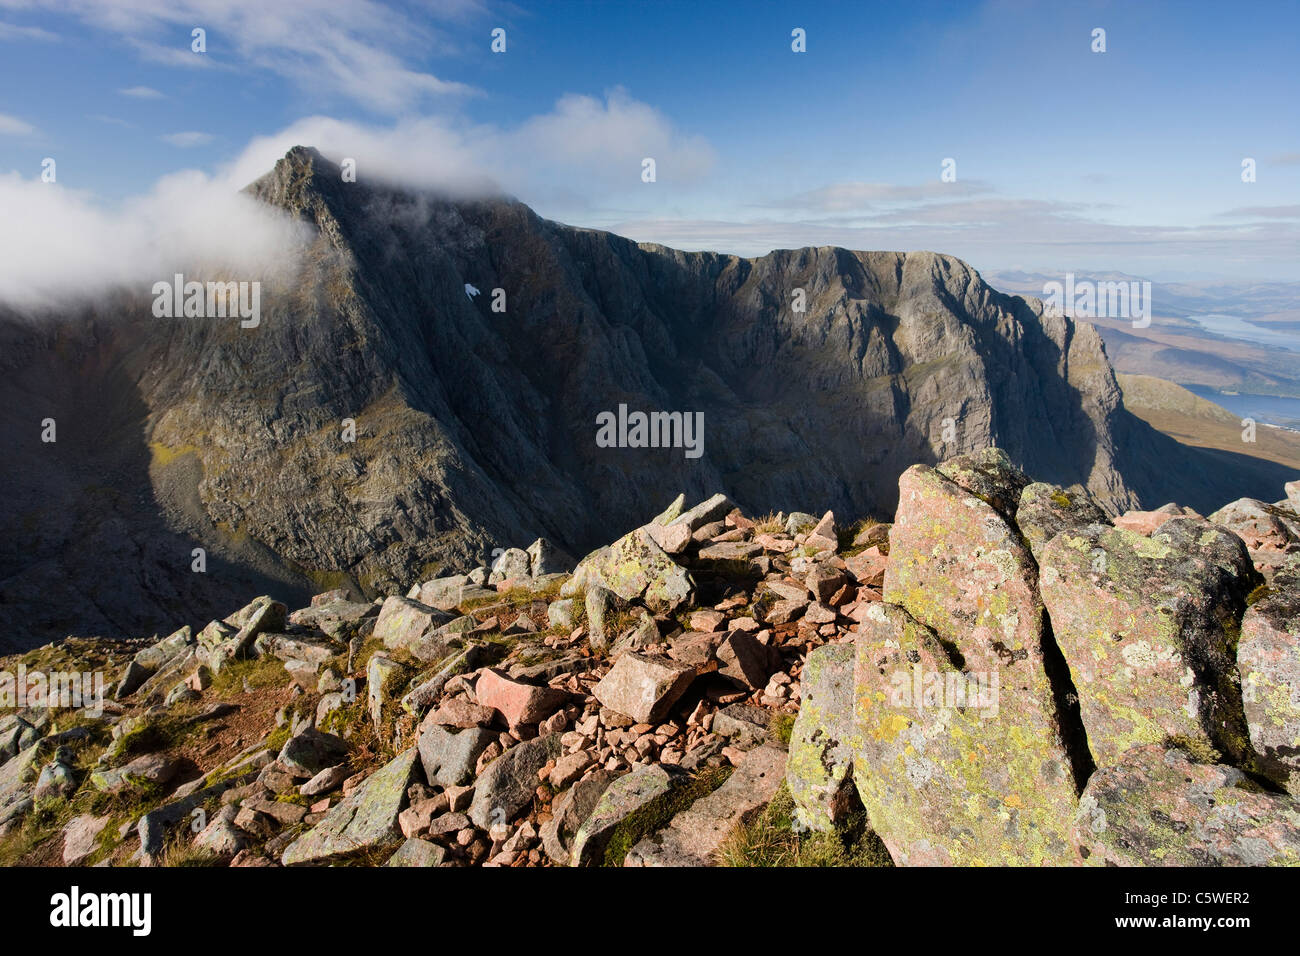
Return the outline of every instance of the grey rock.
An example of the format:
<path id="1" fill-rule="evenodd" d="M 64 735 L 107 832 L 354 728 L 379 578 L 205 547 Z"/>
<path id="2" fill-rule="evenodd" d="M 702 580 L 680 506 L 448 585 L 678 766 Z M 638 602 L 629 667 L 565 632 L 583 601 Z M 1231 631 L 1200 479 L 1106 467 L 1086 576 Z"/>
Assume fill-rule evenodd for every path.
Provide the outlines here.
<path id="1" fill-rule="evenodd" d="M 487 765 L 475 783 L 475 795 L 469 811 L 469 817 L 478 828 L 486 830 L 506 824 L 531 803 L 538 783 L 537 774 L 547 761 L 557 758 L 561 752 L 560 734 L 551 734 L 517 744 Z"/>
<path id="2" fill-rule="evenodd" d="M 332 809 L 314 828 L 287 847 L 281 858 L 285 865 L 318 865 L 344 859 L 359 852 L 400 844 L 402 838 L 397 818 L 407 803 L 407 789 L 417 771 L 418 753 L 411 747 L 370 776 L 349 796 Z"/>
<path id="3" fill-rule="evenodd" d="M 544 851 L 555 865 L 568 865 L 575 836 L 592 812 L 605 790 L 616 775 L 609 771 L 601 769 L 590 774 L 556 797 L 552 805 L 552 817 L 541 826 L 539 833 Z"/>
<path id="4" fill-rule="evenodd" d="M 443 863 L 446 853 L 444 848 L 428 841 L 417 838 L 408 838 L 389 859 L 385 865 L 389 867 L 437 867 Z"/>
<path id="5" fill-rule="evenodd" d="M 322 771 L 335 766 L 346 757 L 349 749 L 347 741 L 333 734 L 323 732 L 310 727 L 296 734 L 286 741 L 278 756 L 278 762 L 290 775 L 302 778 L 312 778 Z"/>
<path id="6" fill-rule="evenodd" d="M 463 786 L 473 781 L 476 764 L 479 757 L 488 746 L 497 740 L 498 734 L 491 730 L 479 727 L 462 729 L 435 724 L 425 728 L 420 735 L 418 742 L 418 750 L 427 781 L 431 784 L 444 787 Z"/>

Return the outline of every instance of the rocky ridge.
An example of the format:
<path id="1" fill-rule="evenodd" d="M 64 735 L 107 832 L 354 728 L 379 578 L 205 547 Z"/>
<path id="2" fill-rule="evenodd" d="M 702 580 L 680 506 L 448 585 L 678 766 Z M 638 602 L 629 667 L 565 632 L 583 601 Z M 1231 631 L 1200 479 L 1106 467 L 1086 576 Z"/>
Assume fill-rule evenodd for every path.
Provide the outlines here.
<path id="1" fill-rule="evenodd" d="M 688 507 L 684 494 L 653 519 L 576 562 L 542 538 L 462 575 L 435 577 L 373 601 L 337 588 L 296 609 L 262 596 L 228 617 L 148 642 L 64 641 L 5 662 L 5 670 L 96 668 L 117 674 L 101 717 L 77 710 L 19 710 L 0 715 L 0 861 L 76 865 L 320 865 L 354 862 L 395 866 L 698 865 L 754 862 L 755 829 L 778 830 L 793 847 L 819 840 L 872 842 L 875 862 L 913 864 L 1268 864 L 1300 862 L 1300 578 L 1300 484 L 1275 504 L 1239 501 L 1206 519 L 1177 505 L 1108 519 L 1086 493 L 1031 481 L 995 449 L 904 472 L 894 523 L 838 526 L 833 513 L 748 516 L 723 494 Z"/>
<path id="2" fill-rule="evenodd" d="M 578 555 L 607 542 L 609 527 L 631 527 L 659 506 L 654 489 L 682 489 L 694 501 L 720 490 L 753 515 L 781 508 L 831 508 L 843 522 L 893 514 L 900 472 L 994 444 L 1041 480 L 1084 487 L 1110 514 L 1177 498 L 1204 511 L 1242 493 L 1262 495 L 1286 469 L 1237 454 L 1186 449 L 1128 413 L 1096 329 L 1045 313 L 1036 299 L 1001 294 L 963 261 L 932 253 L 858 252 L 828 247 L 778 251 L 756 259 L 679 251 L 543 220 L 518 201 L 456 201 L 365 181 L 345 184 L 336 166 L 310 148 L 297 147 L 246 191 L 315 235 L 294 274 L 266 280 L 257 328 L 223 320 L 157 320 L 144 294 L 111 294 L 70 315 L 0 316 L 0 482 L 9 490 L 0 523 L 0 641 L 19 651 L 68 635 L 127 637 L 188 623 L 196 629 L 258 592 L 305 604 L 310 594 L 342 586 L 366 600 L 490 562 L 495 549 L 543 537 Z M 597 415 L 628 409 L 704 415 L 701 457 L 679 448 L 600 447 L 595 440 Z M 57 444 L 39 440 L 46 416 L 58 422 Z M 204 574 L 191 570 L 196 546 L 208 556 Z"/>

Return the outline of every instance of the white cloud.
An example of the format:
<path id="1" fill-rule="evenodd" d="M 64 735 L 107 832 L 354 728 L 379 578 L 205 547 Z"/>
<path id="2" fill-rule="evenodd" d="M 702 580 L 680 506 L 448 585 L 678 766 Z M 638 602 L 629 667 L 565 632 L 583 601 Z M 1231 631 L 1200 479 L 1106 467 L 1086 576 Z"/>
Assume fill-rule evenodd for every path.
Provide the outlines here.
<path id="1" fill-rule="evenodd" d="M 301 246 L 302 227 L 240 193 L 241 188 L 267 172 L 294 145 L 315 146 L 331 159 L 354 158 L 360 181 L 384 181 L 460 195 L 486 195 L 507 191 L 535 203 L 536 197 L 574 191 L 598 197 L 619 189 L 640 189 L 640 157 L 656 156 L 661 177 L 703 176 L 714 158 L 705 141 L 679 135 L 657 111 L 618 92 L 604 99 L 562 97 L 555 109 L 513 128 L 457 125 L 446 118 L 426 117 L 379 126 L 350 123 L 323 116 L 304 118 L 277 134 L 252 140 L 234 161 L 211 176 L 192 170 L 165 177 L 146 195 L 112 207 L 97 202 L 91 195 L 11 174 L 0 181 L 0 301 L 26 306 L 46 305 L 124 285 L 137 288 L 198 265 L 239 275 L 255 274 L 266 262 L 283 266 Z M 209 134 L 172 134 L 171 139 Z"/>
<path id="2" fill-rule="evenodd" d="M 35 132 L 35 128 L 30 124 L 15 117 L 5 114 L 0 114 L 0 135 L 15 135 L 22 136 L 29 135 Z"/>
<path id="3" fill-rule="evenodd" d="M 134 86 L 129 88 L 119 89 L 118 93 L 124 96 L 141 99 L 156 99 L 163 98 L 164 94 L 150 87 L 144 86 Z"/>
<path id="4" fill-rule="evenodd" d="M 58 35 L 46 30 L 35 27 L 22 26 L 0 22 L 0 40 L 32 40 L 46 42 L 56 42 L 61 39 Z"/>
<path id="5" fill-rule="evenodd" d="M 304 226 L 234 190 L 231 181 L 191 171 L 164 177 L 148 195 L 130 200 L 116 208 L 101 205 L 90 194 L 14 174 L 0 175 L 0 208 L 6 211 L 0 234 L 0 301 L 25 308 L 49 307 L 80 297 L 98 296 L 114 288 L 127 288 L 147 296 L 152 283 L 179 271 L 194 275 L 226 275 L 250 279 L 268 276 L 292 262 L 307 234 Z"/>
<path id="6" fill-rule="evenodd" d="M 573 95 L 562 97 L 551 111 L 529 119 L 518 127 L 462 126 L 442 117 L 419 117 L 384 126 L 358 124 L 321 116 L 302 119 L 279 133 L 252 141 L 233 166 L 235 177 L 250 181 L 263 173 L 293 145 L 314 146 L 335 162 L 347 157 L 357 160 L 358 176 L 456 193 L 508 192 L 536 205 L 577 196 L 596 203 L 622 191 L 644 191 L 640 164 L 644 157 L 656 158 L 658 181 L 665 184 L 700 183 L 715 163 L 715 153 L 706 139 L 679 134 L 660 112 L 616 89 L 603 99 Z"/>
<path id="7" fill-rule="evenodd" d="M 168 134 L 164 134 L 160 138 L 171 145 L 181 148 L 190 148 L 208 144 L 213 140 L 212 134 L 199 131 L 186 131 Z"/>
<path id="8" fill-rule="evenodd" d="M 49 0 L 0 0 L 0 6 L 41 7 L 56 15 L 70 15 L 91 26 L 114 33 L 146 60 L 167 65 L 198 68 L 232 64 L 233 60 L 284 76 L 308 91 L 340 94 L 380 112 L 396 115 L 418 107 L 426 98 L 473 93 L 472 88 L 411 67 L 402 55 L 415 60 L 444 47 L 447 41 L 432 25 L 433 20 L 463 21 L 478 14 L 481 5 L 471 0 L 423 3 L 419 18 L 374 0 L 296 0 L 292 3 L 261 0 Z M 197 26 L 205 29 L 207 53 L 194 53 L 190 47 L 190 31 Z"/>

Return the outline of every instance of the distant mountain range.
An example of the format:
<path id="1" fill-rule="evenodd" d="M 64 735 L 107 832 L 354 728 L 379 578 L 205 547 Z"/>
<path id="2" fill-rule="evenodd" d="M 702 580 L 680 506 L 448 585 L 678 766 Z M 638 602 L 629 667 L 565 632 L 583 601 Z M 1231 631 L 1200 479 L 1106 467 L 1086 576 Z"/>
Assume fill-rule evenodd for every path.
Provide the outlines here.
<path id="1" fill-rule="evenodd" d="M 0 314 L 0 480 L 6 490 L 0 524 L 0 635 L 20 647 L 63 636 L 166 633 L 185 620 L 199 625 L 268 589 L 290 603 L 327 586 L 347 586 L 368 596 L 405 590 L 415 581 L 488 563 L 495 548 L 525 545 L 542 535 L 577 556 L 638 524 L 681 492 L 696 500 L 722 490 L 752 515 L 779 509 L 834 510 L 839 519 L 892 514 L 903 469 L 996 444 L 1042 480 L 1084 486 L 1110 511 L 1175 500 L 1207 512 L 1245 494 L 1275 500 L 1292 470 L 1241 453 L 1181 446 L 1126 410 L 1101 338 L 1091 325 L 1046 315 L 1037 299 L 1000 293 L 964 262 L 934 253 L 856 252 L 830 247 L 778 251 L 756 259 L 679 251 L 543 220 L 519 202 L 452 200 L 341 179 L 339 169 L 310 148 L 296 147 L 247 191 L 315 228 L 317 235 L 292 282 L 262 289 L 260 320 L 155 317 L 150 289 L 114 292 L 69 315 Z M 703 416 L 702 456 L 678 447 L 636 447 L 633 413 Z M 597 441 L 599 421 L 619 421 L 612 443 Z M 41 441 L 44 419 L 57 421 L 57 443 Z M 192 570 L 198 547 L 205 549 L 206 571 Z"/>

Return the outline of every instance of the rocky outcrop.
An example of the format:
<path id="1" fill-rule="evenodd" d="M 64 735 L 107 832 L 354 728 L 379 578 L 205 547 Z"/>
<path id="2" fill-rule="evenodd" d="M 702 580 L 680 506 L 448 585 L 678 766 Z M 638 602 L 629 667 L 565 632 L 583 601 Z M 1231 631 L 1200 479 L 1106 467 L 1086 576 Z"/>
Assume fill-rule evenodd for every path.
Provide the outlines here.
<path id="1" fill-rule="evenodd" d="M 1081 798 L 1074 833 L 1080 857 L 1091 865 L 1145 866 L 1300 866 L 1300 803 L 1287 796 L 1264 792 L 1237 768 L 1197 762 L 1181 750 L 1146 744 L 1124 753 L 1115 765 L 1097 771 Z"/>
<path id="2" fill-rule="evenodd" d="M 1173 505 L 1111 524 L 1084 492 L 1028 482 L 1002 453 L 992 450 L 932 468 L 915 466 L 900 477 L 900 505 L 891 529 L 882 600 L 859 611 L 851 680 L 847 650 L 826 647 L 809 658 L 805 704 L 794 727 L 788 781 L 803 820 L 823 829 L 852 802 L 844 782 L 850 780 L 875 830 L 898 864 L 1066 864 L 1079 859 L 1128 865 L 1290 862 L 1294 856 L 1295 803 L 1281 791 L 1294 787 L 1297 674 L 1296 577 L 1287 563 L 1265 590 L 1242 537 Z"/>
<path id="3" fill-rule="evenodd" d="M 1099 764 L 1109 764 L 1130 747 L 1177 738 L 1219 749 L 1236 761 L 1247 760 L 1249 751 L 1235 661 L 1237 633 L 1248 595 L 1259 582 L 1241 539 L 1200 519 L 1176 518 L 1164 523 L 1149 538 L 1131 531 L 1095 525 L 1076 534 L 1064 532 L 1044 547 L 1041 582 L 1055 637 L 1070 666 L 1092 752 Z"/>

